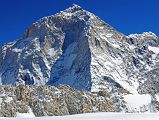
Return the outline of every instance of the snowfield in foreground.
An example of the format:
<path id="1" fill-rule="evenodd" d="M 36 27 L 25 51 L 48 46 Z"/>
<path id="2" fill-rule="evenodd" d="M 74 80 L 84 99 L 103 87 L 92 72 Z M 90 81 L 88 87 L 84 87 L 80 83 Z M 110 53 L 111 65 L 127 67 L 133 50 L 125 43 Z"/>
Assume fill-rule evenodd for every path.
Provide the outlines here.
<path id="1" fill-rule="evenodd" d="M 6 119 L 4 120 L 29 120 L 27 119 L 32 120 L 159 120 L 159 114 L 157 113 L 89 113 L 87 114 L 72 115 L 64 116 L 58 116 L 48 117 L 44 117 L 24 118 L 0 118 L 0 120 L 2 119 L 2 120 Z"/>

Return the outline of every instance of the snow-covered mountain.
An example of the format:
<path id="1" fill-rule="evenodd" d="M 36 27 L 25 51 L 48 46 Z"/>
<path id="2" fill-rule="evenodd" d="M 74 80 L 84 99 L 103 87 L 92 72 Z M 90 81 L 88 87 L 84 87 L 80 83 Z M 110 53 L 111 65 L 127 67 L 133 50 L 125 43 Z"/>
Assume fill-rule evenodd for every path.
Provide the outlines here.
<path id="1" fill-rule="evenodd" d="M 124 64 L 123 59 L 127 54 L 128 45 L 125 41 L 126 41 L 126 37 L 107 24 L 102 21 L 98 17 L 76 5 L 73 6 L 55 15 L 43 18 L 38 21 L 34 23 L 29 27 L 24 35 L 24 37 L 14 42 L 3 45 L 0 51 L 1 57 L 0 66 L 1 84 L 15 84 L 17 81 L 22 80 L 27 84 L 49 84 L 53 85 L 64 84 L 68 84 L 78 89 L 92 90 L 96 90 L 100 87 L 107 87 L 111 84 L 116 87 L 122 87 L 126 84 L 129 85 L 125 81 L 128 79 L 126 73 Z"/>
<path id="2" fill-rule="evenodd" d="M 145 32 L 142 34 L 133 34 L 126 36 L 119 32 L 96 16 L 77 5 L 72 5 L 71 7 L 52 16 L 45 17 L 34 23 L 28 28 L 22 38 L 16 41 L 3 45 L 0 49 L 0 83 L 4 85 L 10 84 L 14 85 L 19 81 L 24 81 L 25 84 L 50 85 L 57 86 L 61 84 L 67 84 L 74 88 L 81 90 L 98 91 L 101 89 L 105 89 L 109 91 L 116 89 L 123 89 L 128 91 L 132 94 L 138 95 L 139 94 L 150 94 L 152 99 L 149 101 L 158 104 L 159 79 L 159 39 L 153 32 Z"/>
<path id="3" fill-rule="evenodd" d="M 1 57 L 0 66 L 1 84 L 15 84 L 17 81 L 22 80 L 27 84 L 49 84 L 53 85 L 64 84 L 68 84 L 78 89 L 95 90 L 106 85 L 106 84 L 110 83 L 115 86 L 122 87 L 116 82 L 126 79 L 125 71 L 121 70 L 120 66 L 123 62 L 122 58 L 125 53 L 126 46 L 123 42 L 126 37 L 98 18 L 98 17 L 76 5 L 73 6 L 55 15 L 43 18 L 38 21 L 34 23 L 29 27 L 24 35 L 24 37 L 12 43 L 9 43 L 3 46 L 0 51 Z"/>

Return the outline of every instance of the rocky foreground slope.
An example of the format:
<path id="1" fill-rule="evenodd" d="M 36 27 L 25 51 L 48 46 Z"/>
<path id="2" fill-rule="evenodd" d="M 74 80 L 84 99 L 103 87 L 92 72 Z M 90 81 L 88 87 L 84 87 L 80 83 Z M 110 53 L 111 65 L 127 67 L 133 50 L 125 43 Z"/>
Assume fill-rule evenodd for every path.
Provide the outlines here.
<path id="1" fill-rule="evenodd" d="M 85 91 L 97 92 L 103 89 L 108 92 L 110 96 L 115 96 L 118 98 L 119 93 L 120 99 L 118 102 L 124 99 L 128 100 L 127 103 L 131 103 L 126 107 L 129 112 L 137 111 L 142 112 L 147 111 L 154 112 L 158 111 L 158 104 L 159 98 L 158 94 L 159 90 L 159 76 L 159 39 L 153 32 L 145 32 L 142 34 L 133 34 L 126 36 L 119 32 L 96 16 L 77 5 L 72 5 L 71 7 L 52 16 L 45 17 L 34 23 L 28 28 L 22 38 L 4 45 L 0 49 L 0 83 L 3 85 L 15 85 L 20 81 L 24 81 L 26 85 L 32 85 L 35 87 L 28 89 L 40 89 L 35 86 L 40 86 L 46 85 L 57 86 L 61 84 L 66 84 L 80 91 L 84 90 Z M 142 94 L 147 96 L 149 102 L 143 105 L 133 104 L 129 99 L 120 94 L 124 90 L 128 91 L 127 93 L 138 96 Z M 43 109 L 44 113 L 34 113 L 37 114 L 45 114 L 49 115 L 54 113 L 50 113 L 46 110 Z M 36 99 L 40 99 L 42 93 L 38 93 Z M 116 111 L 126 111 L 124 106 L 121 110 L 112 109 Z M 67 108 L 63 108 L 66 110 L 64 114 L 70 114 Z M 29 100 L 30 106 L 35 103 Z M 118 90 L 117 94 L 111 91 Z M 19 89 L 15 87 L 11 87 L 11 89 Z M 37 103 L 37 106 L 42 103 Z M 53 103 L 48 106 L 51 106 Z"/>
<path id="2" fill-rule="evenodd" d="M 92 93 L 87 91 L 78 91 L 66 85 L 59 86 L 58 88 L 50 86 L 34 86 L 36 85 L 27 86 L 23 84 L 20 84 L 15 87 L 16 86 L 0 86 L 0 117 L 15 117 L 20 114 L 22 115 L 27 113 L 37 116 L 35 117 L 46 116 L 53 116 L 68 115 L 85 113 L 98 112 L 110 112 L 126 110 L 126 106 L 124 100 L 121 100 L 120 95 L 116 92 L 118 91 L 110 91 L 117 94 L 116 96 L 111 96 L 109 95 L 111 94 L 106 91 L 101 91 Z M 123 94 L 127 94 L 127 90 L 120 90 Z"/>

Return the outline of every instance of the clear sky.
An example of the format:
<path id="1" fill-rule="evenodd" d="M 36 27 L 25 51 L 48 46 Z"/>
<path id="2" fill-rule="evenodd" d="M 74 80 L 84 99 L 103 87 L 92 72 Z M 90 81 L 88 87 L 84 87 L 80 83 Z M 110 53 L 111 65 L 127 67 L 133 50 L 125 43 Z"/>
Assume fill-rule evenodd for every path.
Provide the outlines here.
<path id="1" fill-rule="evenodd" d="M 54 14 L 71 6 L 73 2 L 74 3 L 79 5 L 85 9 L 95 14 L 119 31 L 127 35 L 127 34 L 134 33 L 141 33 L 145 31 L 151 31 L 159 35 L 159 0 L 0 0 L 0 45 L 6 42 L 15 40 L 16 39 L 21 37 L 28 26 L 30 26 L 32 23 L 45 16 L 53 15 Z"/>

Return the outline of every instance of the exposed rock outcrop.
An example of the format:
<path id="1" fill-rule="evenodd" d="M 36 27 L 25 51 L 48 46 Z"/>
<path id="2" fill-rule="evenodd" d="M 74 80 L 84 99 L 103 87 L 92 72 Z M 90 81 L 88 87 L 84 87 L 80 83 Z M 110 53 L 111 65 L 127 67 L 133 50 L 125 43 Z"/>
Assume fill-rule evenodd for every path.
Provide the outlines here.
<path id="1" fill-rule="evenodd" d="M 15 87 L 16 86 L 1 86 L 1 89 L 5 89 L 4 90 L 0 95 L 0 116 L 3 117 L 15 117 L 19 112 L 20 114 L 32 112 L 34 115 L 38 117 L 43 116 L 56 116 L 67 115 L 84 113 L 99 112 L 109 112 L 116 111 L 115 106 L 115 105 L 110 98 L 111 97 L 106 95 L 102 96 L 98 92 L 94 93 L 88 92 L 84 92 L 78 91 L 68 86 L 63 85 L 58 88 L 49 86 L 45 86 L 39 85 L 41 86 L 36 86 L 30 85 L 32 86 L 28 86 L 21 84 L 20 84 Z M 12 91 L 8 91 L 8 88 L 12 89 Z M 114 98 L 112 99 L 118 99 L 116 98 L 112 97 Z"/>

